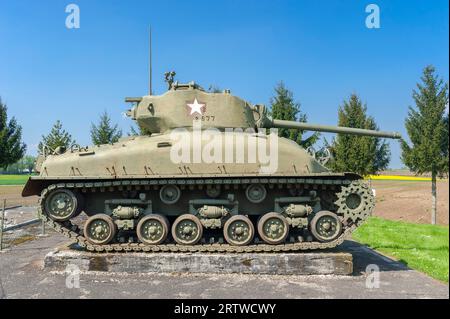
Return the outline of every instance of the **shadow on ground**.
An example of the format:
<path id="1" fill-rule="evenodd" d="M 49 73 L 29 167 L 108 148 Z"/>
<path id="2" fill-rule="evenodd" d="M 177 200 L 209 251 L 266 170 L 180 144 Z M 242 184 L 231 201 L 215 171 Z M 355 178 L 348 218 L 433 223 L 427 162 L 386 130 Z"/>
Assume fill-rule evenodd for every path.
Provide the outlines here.
<path id="1" fill-rule="evenodd" d="M 385 271 L 400 271 L 411 270 L 406 264 L 406 262 L 403 263 L 399 261 L 394 260 L 375 251 L 367 246 L 351 240 L 346 240 L 343 244 L 330 251 L 351 253 L 353 257 L 353 275 L 357 276 L 366 274 L 366 270 L 369 265 L 376 265 L 381 272 Z"/>

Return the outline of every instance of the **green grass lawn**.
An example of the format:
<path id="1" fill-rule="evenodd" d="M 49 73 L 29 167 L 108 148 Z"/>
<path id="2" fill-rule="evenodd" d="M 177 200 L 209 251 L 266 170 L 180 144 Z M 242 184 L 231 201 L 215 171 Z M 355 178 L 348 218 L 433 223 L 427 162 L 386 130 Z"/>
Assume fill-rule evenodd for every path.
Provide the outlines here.
<path id="1" fill-rule="evenodd" d="M 29 177 L 29 175 L 1 175 L 0 173 L 0 185 L 24 185 L 28 179 Z"/>
<path id="2" fill-rule="evenodd" d="M 415 224 L 397 221 L 393 221 L 372 217 L 365 223 L 353 234 L 353 238 L 359 242 L 364 244 L 405 264 L 410 268 L 418 270 L 427 274 L 432 277 L 442 281 L 448 282 L 449 266 L 449 230 L 448 226 L 437 226 L 421 224 Z"/>

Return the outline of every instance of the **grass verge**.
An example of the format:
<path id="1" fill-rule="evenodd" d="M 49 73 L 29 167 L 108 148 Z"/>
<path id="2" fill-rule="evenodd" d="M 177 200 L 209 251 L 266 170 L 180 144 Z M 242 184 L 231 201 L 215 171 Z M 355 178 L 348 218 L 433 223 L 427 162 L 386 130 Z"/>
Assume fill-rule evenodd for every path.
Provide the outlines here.
<path id="1" fill-rule="evenodd" d="M 442 226 L 418 224 L 387 220 L 375 217 L 371 218 L 352 234 L 354 239 L 405 264 L 409 267 L 425 273 L 434 278 L 448 283 L 449 263 L 449 230 L 448 226 Z"/>
<path id="2" fill-rule="evenodd" d="M 0 185 L 24 185 L 28 179 L 29 177 L 29 175 L 0 175 Z"/>

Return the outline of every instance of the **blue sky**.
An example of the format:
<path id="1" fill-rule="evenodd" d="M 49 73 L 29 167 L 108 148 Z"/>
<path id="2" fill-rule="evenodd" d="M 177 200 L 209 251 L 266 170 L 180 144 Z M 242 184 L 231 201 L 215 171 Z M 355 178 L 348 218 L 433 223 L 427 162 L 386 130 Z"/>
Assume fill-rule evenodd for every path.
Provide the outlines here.
<path id="1" fill-rule="evenodd" d="M 36 1 L 0 0 L 0 97 L 7 103 L 10 115 L 15 116 L 23 127 L 23 136 L 30 154 L 34 154 L 41 135 L 47 133 L 57 118 L 81 145 L 90 145 L 89 128 L 103 110 L 107 110 L 115 121 L 128 133 L 132 122 L 121 114 L 128 108 L 123 97 L 146 95 L 148 85 L 148 25 L 153 25 L 154 91 L 159 94 L 164 92 L 163 72 L 174 69 L 180 82 L 194 80 L 207 88 L 210 84 L 231 89 L 232 93 L 252 102 L 268 104 L 275 84 L 281 80 L 291 89 L 312 123 L 336 124 L 338 106 L 352 93 L 358 93 L 383 130 L 396 130 L 405 135 L 404 119 L 412 102 L 411 93 L 425 66 L 432 63 L 447 82 L 449 77 L 449 28 L 447 0 L 419 1 L 343 1 L 233 0 L 211 1 L 124 1 L 76 0 L 68 1 L 46 0 Z M 367 29 L 365 6 L 376 3 L 381 9 L 381 29 Z M 80 7 L 80 29 L 67 29 L 65 7 L 72 2 Z M 392 150 L 391 168 L 402 167 L 398 142 L 390 142 Z"/>

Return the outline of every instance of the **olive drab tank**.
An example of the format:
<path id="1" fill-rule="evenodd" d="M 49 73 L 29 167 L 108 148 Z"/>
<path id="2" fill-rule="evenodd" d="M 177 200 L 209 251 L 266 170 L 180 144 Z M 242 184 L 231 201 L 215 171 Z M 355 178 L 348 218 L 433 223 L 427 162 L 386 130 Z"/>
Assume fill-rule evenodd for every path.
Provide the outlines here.
<path id="1" fill-rule="evenodd" d="M 74 146 L 69 149 L 43 150 L 36 163 L 37 176 L 31 176 L 23 190 L 22 196 L 40 195 L 39 211 L 42 218 L 55 229 L 90 251 L 196 251 L 219 252 L 290 251 L 330 248 L 339 244 L 370 215 L 374 207 L 374 197 L 372 191 L 359 175 L 352 173 L 332 173 L 323 165 L 328 157 L 325 151 L 316 159 L 313 151 L 304 149 L 292 141 L 279 137 L 268 129 L 283 128 L 400 139 L 399 133 L 394 133 L 342 127 L 318 125 L 272 119 L 263 105 L 253 105 L 234 95 L 228 90 L 218 93 L 207 92 L 195 83 L 182 84 L 173 81 L 173 73 L 168 73 L 166 77 L 169 87 L 166 93 L 126 99 L 133 106 L 127 113 L 148 135 L 123 138 L 112 144 L 86 147 Z"/>

